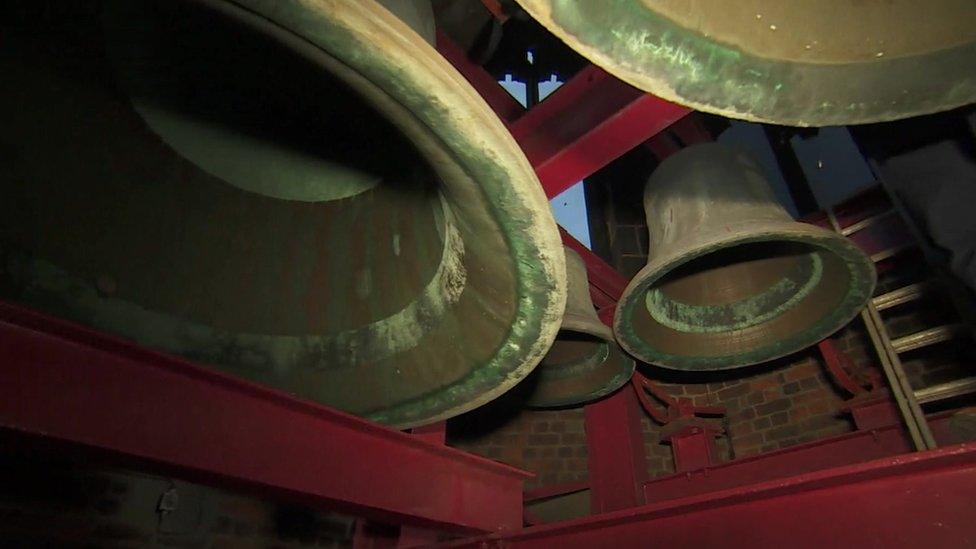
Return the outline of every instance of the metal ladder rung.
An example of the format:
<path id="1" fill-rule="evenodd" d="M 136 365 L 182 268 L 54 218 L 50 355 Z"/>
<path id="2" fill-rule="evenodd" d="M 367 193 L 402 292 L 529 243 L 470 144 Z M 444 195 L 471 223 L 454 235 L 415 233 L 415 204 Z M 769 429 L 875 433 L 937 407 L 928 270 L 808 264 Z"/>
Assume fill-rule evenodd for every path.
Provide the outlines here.
<path id="1" fill-rule="evenodd" d="M 870 256 L 870 260 L 875 263 L 877 263 L 891 258 L 906 250 L 914 247 L 914 244 L 905 244 L 903 245 L 890 248 L 878 252 Z"/>
<path id="2" fill-rule="evenodd" d="M 932 328 L 891 340 L 891 344 L 896 353 L 901 353 L 931 345 L 948 340 L 967 333 L 967 329 L 964 325 L 956 324 L 951 325 L 945 325 Z"/>
<path id="3" fill-rule="evenodd" d="M 928 387 L 915 391 L 916 400 L 920 403 L 926 403 L 939 401 L 967 394 L 976 393 L 976 377 L 969 377 Z"/>
<path id="4" fill-rule="evenodd" d="M 840 230 L 841 235 L 848 236 L 866 228 L 891 215 L 897 212 L 893 209 L 891 209 L 868 217 L 860 221 L 854 223 Z"/>
<path id="5" fill-rule="evenodd" d="M 931 284 L 924 282 L 919 282 L 902 287 L 874 297 L 872 301 L 877 310 L 881 311 L 906 303 L 919 299 L 931 290 Z"/>

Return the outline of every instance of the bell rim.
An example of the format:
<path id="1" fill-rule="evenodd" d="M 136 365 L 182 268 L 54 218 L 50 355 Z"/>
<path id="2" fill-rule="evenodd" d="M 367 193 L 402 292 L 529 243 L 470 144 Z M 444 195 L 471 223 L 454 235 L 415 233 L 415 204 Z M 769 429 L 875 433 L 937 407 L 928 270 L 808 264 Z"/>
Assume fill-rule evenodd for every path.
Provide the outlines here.
<path id="1" fill-rule="evenodd" d="M 612 378 L 610 382 L 594 390 L 585 393 L 538 399 L 530 396 L 526 401 L 525 406 L 534 409 L 544 409 L 571 408 L 598 400 L 615 392 L 620 389 L 629 382 L 636 368 L 636 360 L 612 339 L 607 341 L 610 354 L 604 364 L 603 368 L 610 369 L 610 365 L 615 366 L 619 365 L 617 374 Z M 539 366 L 540 371 L 545 366 Z"/>
<path id="2" fill-rule="evenodd" d="M 372 104 L 371 94 L 384 96 L 410 115 L 411 122 L 430 135 L 460 170 L 477 182 L 499 231 L 509 248 L 512 268 L 516 278 L 515 313 L 506 336 L 489 362 L 453 382 L 423 396 L 359 415 L 401 429 L 438 422 L 481 406 L 509 390 L 533 371 L 557 336 L 566 301 L 565 261 L 558 230 L 538 178 L 520 148 L 491 109 L 463 77 L 424 39 L 374 0 L 341 0 L 332 8 L 292 0 L 271 5 L 263 0 L 194 0 L 233 15 L 256 18 L 287 37 L 308 42 L 362 77 L 362 82 L 346 82 Z M 408 124 L 381 112 L 395 124 Z M 472 125 L 479 128 L 478 133 L 465 130 Z"/>
<path id="3" fill-rule="evenodd" d="M 661 35 L 671 38 L 670 44 L 656 44 L 657 55 L 648 60 L 630 52 L 625 44 L 644 44 L 648 31 L 643 28 L 620 29 L 592 23 L 591 18 L 577 17 L 583 24 L 565 27 L 562 22 L 572 19 L 571 14 L 561 17 L 547 0 L 516 0 L 530 15 L 575 51 L 603 69 L 631 85 L 669 101 L 702 111 L 741 120 L 804 127 L 875 123 L 895 120 L 953 109 L 976 101 L 976 41 L 939 51 L 935 54 L 889 59 L 880 57 L 871 62 L 836 64 L 785 62 L 744 52 L 733 46 L 713 41 L 647 10 L 640 0 L 623 0 L 600 4 L 600 11 L 615 10 L 624 21 L 655 20 Z M 934 73 L 911 80 L 904 77 L 921 70 Z M 816 96 L 832 88 L 839 97 Z M 734 70 L 743 58 L 749 62 L 744 69 Z M 702 79 L 703 68 L 714 77 Z M 569 9 L 577 9 L 572 3 L 563 3 Z M 930 90 L 941 80 L 936 92 Z M 943 62 L 932 61 L 938 55 Z M 952 75 L 966 75 L 954 80 Z"/>
<path id="4" fill-rule="evenodd" d="M 681 255 L 665 260 L 651 261 L 633 277 L 621 296 L 614 316 L 613 330 L 619 344 L 624 350 L 639 360 L 658 367 L 678 371 L 720 371 L 737 369 L 774 360 L 797 352 L 817 343 L 845 326 L 858 315 L 873 294 L 877 279 L 876 271 L 872 262 L 856 245 L 845 238 L 822 228 L 797 222 L 781 221 L 762 225 L 762 233 L 718 238 L 685 249 Z M 794 242 L 818 247 L 836 255 L 841 259 L 851 275 L 852 281 L 841 302 L 808 329 L 789 337 L 748 352 L 708 357 L 690 357 L 657 351 L 636 335 L 627 320 L 637 306 L 643 303 L 646 292 L 661 277 L 683 264 L 727 247 L 758 242 Z"/>

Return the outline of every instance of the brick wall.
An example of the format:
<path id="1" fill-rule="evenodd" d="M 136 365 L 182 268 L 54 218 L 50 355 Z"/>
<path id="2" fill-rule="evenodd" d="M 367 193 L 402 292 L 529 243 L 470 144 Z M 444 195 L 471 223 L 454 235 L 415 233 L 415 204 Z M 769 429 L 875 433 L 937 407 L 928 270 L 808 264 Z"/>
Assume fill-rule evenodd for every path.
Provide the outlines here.
<path id="1" fill-rule="evenodd" d="M 587 449 L 582 408 L 559 410 L 533 410 L 525 408 L 523 395 L 515 390 L 474 411 L 451 420 L 448 424 L 448 443 L 452 446 L 518 467 L 536 474 L 535 478 L 526 483 L 527 488 L 581 480 L 587 478 Z"/>
<path id="2" fill-rule="evenodd" d="M 81 547 L 273 548 L 350 547 L 351 520 L 300 506 L 276 503 L 178 480 L 89 464 L 56 456 L 49 452 L 2 445 L 0 456 L 0 547 Z M 169 491 L 175 495 L 175 508 L 168 512 L 160 512 L 160 498 Z"/>
<path id="3" fill-rule="evenodd" d="M 813 349 L 778 361 L 745 371 L 726 373 L 702 382 L 659 382 L 673 396 L 692 399 L 696 405 L 722 406 L 728 409 L 724 422 L 728 434 L 716 440 L 723 460 L 756 454 L 851 431 L 854 425 L 841 410 L 845 396 L 826 375 L 818 352 Z M 493 403 L 449 422 L 448 441 L 453 446 L 536 473 L 537 478 L 527 484 L 528 488 L 585 479 L 587 475 L 587 455 L 582 408 L 553 411 L 529 410 L 520 405 L 517 399 L 507 395 Z M 673 473 L 674 469 L 670 446 L 660 440 L 661 426 L 644 416 L 645 448 L 650 476 Z M 836 337 L 839 348 L 848 352 L 855 364 L 855 372 L 863 376 L 874 367 L 865 347 L 864 333 L 853 324 Z M 665 380 L 675 377 L 671 373 L 642 366 L 651 379 Z"/>

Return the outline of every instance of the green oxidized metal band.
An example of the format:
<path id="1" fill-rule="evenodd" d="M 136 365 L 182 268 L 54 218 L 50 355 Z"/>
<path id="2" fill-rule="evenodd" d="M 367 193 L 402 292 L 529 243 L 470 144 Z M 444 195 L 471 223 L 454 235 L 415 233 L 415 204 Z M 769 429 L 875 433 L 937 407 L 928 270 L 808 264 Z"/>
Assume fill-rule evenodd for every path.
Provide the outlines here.
<path id="1" fill-rule="evenodd" d="M 976 101 L 976 44 L 972 43 L 940 51 L 936 60 L 926 56 L 875 60 L 869 63 L 829 64 L 802 63 L 758 57 L 713 40 L 651 11 L 639 0 L 550 0 L 552 21 L 558 26 L 557 33 L 572 37 L 590 51 L 580 51 L 613 74 L 615 67 L 655 84 L 646 89 L 664 98 L 702 110 L 736 118 L 803 126 L 820 126 L 888 120 L 947 109 Z"/>
<path id="2" fill-rule="evenodd" d="M 237 3 L 288 29 L 324 50 L 358 72 L 401 104 L 438 138 L 466 173 L 474 175 L 511 252 L 516 273 L 517 292 L 516 315 L 507 336 L 491 360 L 459 381 L 443 389 L 369 415 L 370 419 L 383 423 L 405 425 L 435 417 L 461 402 L 499 387 L 508 388 L 529 371 L 518 372 L 535 353 L 541 358 L 553 336 L 561 315 L 560 295 L 565 296 L 565 290 L 552 275 L 552 257 L 543 252 L 552 246 L 561 248 L 553 226 L 553 243 L 545 242 L 539 238 L 539 215 L 524 203 L 515 188 L 526 183 L 513 180 L 513 171 L 498 158 L 486 155 L 469 137 L 469 130 L 460 127 L 456 113 L 430 95 L 428 83 L 413 80 L 412 75 L 383 56 L 362 36 L 336 23 L 325 12 L 312 10 L 300 2 L 274 2 L 267 0 L 238 0 Z"/>
<path id="3" fill-rule="evenodd" d="M 644 279 L 619 302 L 615 331 L 622 344 L 640 358 L 650 363 L 681 370 L 718 370 L 759 363 L 783 356 L 819 342 L 854 317 L 873 292 L 875 280 L 874 268 L 863 254 L 851 244 L 843 240 L 794 237 L 790 238 L 763 236 L 738 239 L 717 243 L 691 251 L 673 263 L 660 266 L 654 274 Z M 629 320 L 637 309 L 643 309 L 647 315 L 647 294 L 661 277 L 680 265 L 721 249 L 737 245 L 773 240 L 780 241 L 786 240 L 808 244 L 835 254 L 842 260 L 850 275 L 850 283 L 847 291 L 839 304 L 815 324 L 800 332 L 749 352 L 723 356 L 692 357 L 667 353 L 650 345 L 637 334 Z"/>

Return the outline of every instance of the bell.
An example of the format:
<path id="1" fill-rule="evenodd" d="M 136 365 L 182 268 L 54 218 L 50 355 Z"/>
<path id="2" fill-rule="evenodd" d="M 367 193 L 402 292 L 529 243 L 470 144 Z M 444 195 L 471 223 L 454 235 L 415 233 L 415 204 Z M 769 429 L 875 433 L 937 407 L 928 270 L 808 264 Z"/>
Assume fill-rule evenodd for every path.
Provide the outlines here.
<path id="1" fill-rule="evenodd" d="M 463 413 L 500 395 L 534 370 L 556 336 L 565 300 L 565 269 L 558 232 L 539 182 L 516 143 L 484 102 L 433 48 L 429 2 L 389 2 L 404 21 L 371 0 L 339 0 L 327 3 L 292 0 L 105 0 L 82 2 L 36 1 L 15 3 L 0 9 L 0 68 L 0 296 L 293 394 L 398 427 L 421 425 Z"/>
<path id="2" fill-rule="evenodd" d="M 698 0 L 694 1 L 638 0 L 591 1 L 517 0 L 529 14 L 580 54 L 627 83 L 670 101 L 727 117 L 797 126 L 824 126 L 886 121 L 950 109 L 976 101 L 976 5 L 970 0 L 821 1 L 817 0 Z"/>
<path id="3" fill-rule="evenodd" d="M 534 407 L 562 407 L 580 404 L 598 399 L 613 392 L 631 379 L 636 363 L 621 350 L 614 340 L 612 332 L 597 316 L 589 292 L 589 286 L 585 264 L 576 251 L 565 247 L 567 275 L 567 305 L 556 340 L 532 376 L 535 386 L 525 404 Z"/>
<path id="4" fill-rule="evenodd" d="M 621 346 L 639 360 L 676 370 L 721 370 L 754 364 L 780 357 L 816 343 L 851 321 L 872 295 L 876 276 L 872 262 L 850 241 L 830 231 L 812 225 L 794 222 L 774 197 L 758 164 L 746 155 L 714 143 L 691 146 L 663 161 L 645 186 L 644 204 L 649 236 L 648 264 L 631 280 L 619 302 L 614 319 L 614 331 Z"/>

